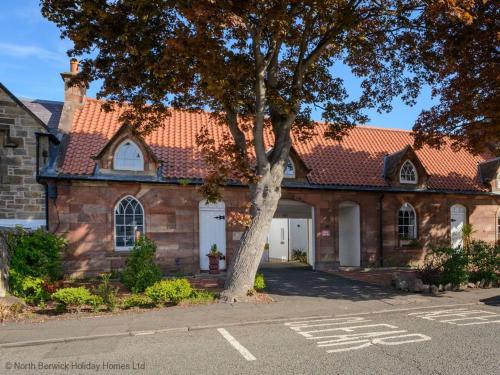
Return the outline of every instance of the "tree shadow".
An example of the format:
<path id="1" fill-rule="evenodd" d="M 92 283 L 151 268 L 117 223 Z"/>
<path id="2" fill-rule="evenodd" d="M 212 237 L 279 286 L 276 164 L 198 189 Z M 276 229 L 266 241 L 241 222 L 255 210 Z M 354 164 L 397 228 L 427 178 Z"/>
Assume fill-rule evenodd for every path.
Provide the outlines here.
<path id="1" fill-rule="evenodd" d="M 417 294 L 397 291 L 391 287 L 386 287 L 355 280 L 345 278 L 327 273 L 317 271 L 313 271 L 306 267 L 289 266 L 283 265 L 273 266 L 266 265 L 260 268 L 264 274 L 266 281 L 266 291 L 272 295 L 287 297 L 309 297 L 327 299 L 349 300 L 356 302 L 372 300 L 393 299 L 397 297 L 412 296 L 418 296 Z"/>

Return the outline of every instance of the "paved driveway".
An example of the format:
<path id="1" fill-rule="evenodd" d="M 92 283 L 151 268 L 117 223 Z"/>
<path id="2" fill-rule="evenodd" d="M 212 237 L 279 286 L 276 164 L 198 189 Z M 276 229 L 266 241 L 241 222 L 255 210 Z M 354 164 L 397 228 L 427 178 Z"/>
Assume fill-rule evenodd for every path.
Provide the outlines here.
<path id="1" fill-rule="evenodd" d="M 405 293 L 398 293 L 393 288 L 379 286 L 355 280 L 348 279 L 327 273 L 323 272 L 312 271 L 310 267 L 306 267 L 291 263 L 278 263 L 274 264 L 266 264 L 261 269 L 265 276 L 267 287 L 267 292 L 277 300 L 292 297 L 309 297 L 331 299 L 345 299 L 354 301 L 358 301 L 376 299 L 385 299 L 408 295 Z"/>

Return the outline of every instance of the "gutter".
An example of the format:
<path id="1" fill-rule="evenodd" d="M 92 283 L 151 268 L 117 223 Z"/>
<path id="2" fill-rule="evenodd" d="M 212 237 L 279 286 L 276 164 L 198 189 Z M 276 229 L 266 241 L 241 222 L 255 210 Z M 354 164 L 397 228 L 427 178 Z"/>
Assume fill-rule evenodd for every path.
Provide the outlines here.
<path id="1" fill-rule="evenodd" d="M 382 193 L 379 199 L 379 252 L 380 266 L 383 267 L 384 265 L 384 246 L 383 225 L 383 202 L 385 195 Z"/>
<path id="2" fill-rule="evenodd" d="M 388 187 L 364 186 L 334 185 L 318 185 L 285 181 L 281 186 L 289 189 L 301 189 L 327 191 L 342 191 L 392 193 L 412 193 L 435 194 L 445 194 L 500 197 L 499 194 L 490 192 L 472 191 L 448 190 L 426 189 L 418 189 L 412 190 Z M 128 182 L 143 183 L 198 186 L 203 184 L 202 178 L 161 178 L 146 176 L 142 178 L 139 176 L 116 176 L 104 175 L 100 176 L 92 175 L 68 175 L 44 173 L 39 176 L 42 180 L 79 181 L 116 182 Z M 223 187 L 246 187 L 247 185 L 232 181 L 223 185 Z"/>

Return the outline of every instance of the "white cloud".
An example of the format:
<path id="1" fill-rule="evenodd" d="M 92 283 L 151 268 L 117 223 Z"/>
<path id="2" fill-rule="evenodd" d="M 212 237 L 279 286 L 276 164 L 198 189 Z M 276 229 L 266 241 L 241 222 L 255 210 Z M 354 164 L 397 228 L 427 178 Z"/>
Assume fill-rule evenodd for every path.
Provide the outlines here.
<path id="1" fill-rule="evenodd" d="M 24 45 L 8 43 L 4 43 L 0 42 L 0 55 L 9 56 L 15 58 L 24 58 L 33 57 L 41 60 L 60 61 L 66 59 L 65 55 L 54 52 L 41 47 L 30 45 Z"/>

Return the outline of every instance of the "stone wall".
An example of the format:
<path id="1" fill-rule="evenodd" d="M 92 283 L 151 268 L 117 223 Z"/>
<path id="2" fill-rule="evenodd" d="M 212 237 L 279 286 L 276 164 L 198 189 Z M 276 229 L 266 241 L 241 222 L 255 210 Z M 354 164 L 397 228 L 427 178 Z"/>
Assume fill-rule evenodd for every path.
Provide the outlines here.
<path id="1" fill-rule="evenodd" d="M 0 225 L 5 225 L 16 221 L 23 222 L 37 220 L 42 222 L 45 218 L 45 208 L 44 187 L 36 182 L 36 132 L 45 132 L 43 127 L 8 95 L 0 89 Z M 48 156 L 48 149 L 47 138 L 43 136 L 43 144 L 40 157 Z"/>
<path id="2" fill-rule="evenodd" d="M 117 202 L 126 195 L 132 195 L 140 201 L 145 211 L 145 231 L 158 245 L 157 259 L 164 272 L 180 270 L 186 273 L 199 273 L 199 237 L 198 206 L 202 198 L 194 186 L 185 186 L 139 183 L 65 181 L 58 183 L 58 198 L 50 201 L 50 225 L 52 230 L 68 238 L 69 250 L 64 263 L 66 271 L 75 275 L 90 274 L 122 268 L 128 253 L 115 251 L 114 244 L 113 210 Z M 383 200 L 383 249 L 386 265 L 398 265 L 421 262 L 429 245 L 441 242 L 450 244 L 450 207 L 454 204 L 463 204 L 467 209 L 469 221 L 477 230 L 474 237 L 491 242 L 495 241 L 495 227 L 496 213 L 500 206 L 500 197 L 477 197 L 461 195 L 403 193 L 385 193 Z M 361 235 L 361 266 L 378 265 L 380 249 L 379 222 L 381 193 L 369 192 L 343 192 L 297 189 L 283 190 L 283 199 L 299 201 L 314 207 L 316 262 L 316 269 L 331 269 L 339 266 L 338 212 L 340 203 L 348 201 L 358 203 L 360 207 Z M 408 248 L 399 243 L 397 228 L 399 207 L 405 202 L 412 204 L 417 214 L 419 247 Z M 226 188 L 223 193 L 227 218 L 234 212 L 242 212 L 247 198 L 246 188 Z M 228 261 L 238 245 L 243 228 L 228 223 L 226 237 Z"/>

